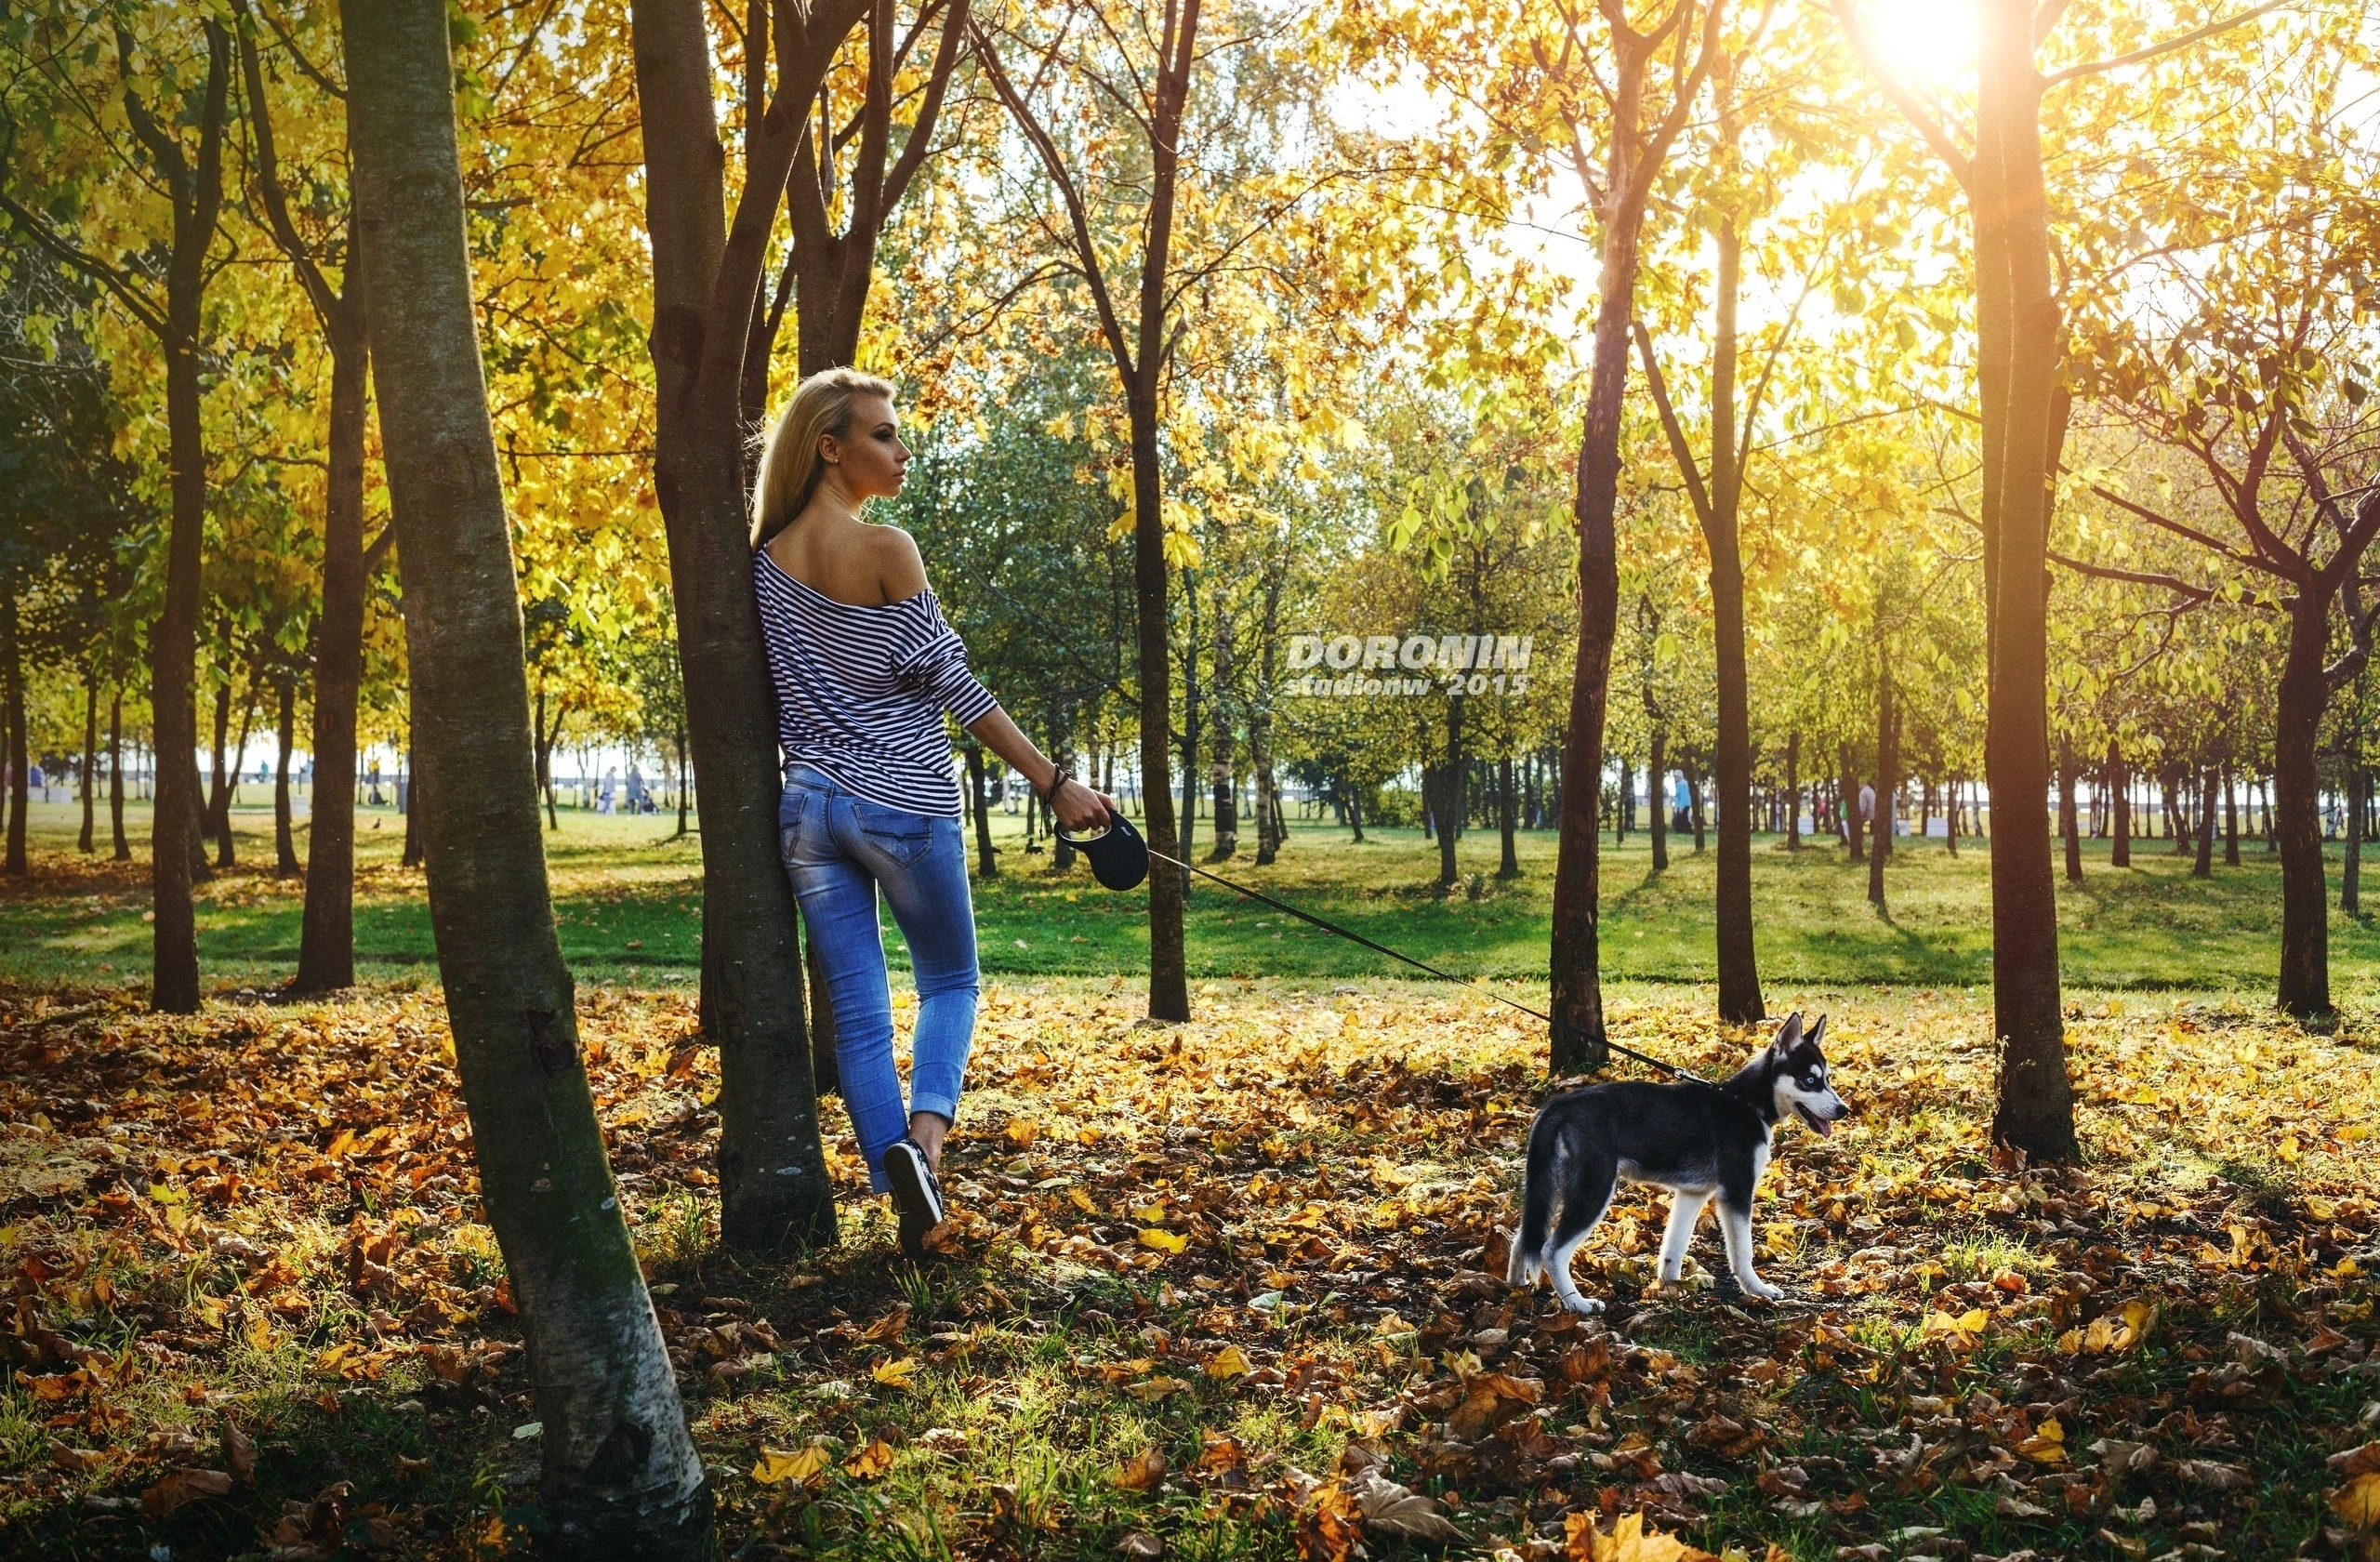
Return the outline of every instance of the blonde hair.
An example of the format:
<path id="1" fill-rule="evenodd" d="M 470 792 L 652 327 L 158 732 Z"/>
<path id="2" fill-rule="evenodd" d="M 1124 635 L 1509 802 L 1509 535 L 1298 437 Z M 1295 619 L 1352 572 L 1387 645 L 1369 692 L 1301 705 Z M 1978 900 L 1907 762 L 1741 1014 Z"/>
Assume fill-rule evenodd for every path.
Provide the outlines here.
<path id="1" fill-rule="evenodd" d="M 766 440 L 756 483 L 752 547 L 757 550 L 781 531 L 807 506 L 824 474 L 818 446 L 822 437 L 848 438 L 853 402 L 864 395 L 892 399 L 894 388 L 887 381 L 846 367 L 824 370 L 802 380 Z"/>

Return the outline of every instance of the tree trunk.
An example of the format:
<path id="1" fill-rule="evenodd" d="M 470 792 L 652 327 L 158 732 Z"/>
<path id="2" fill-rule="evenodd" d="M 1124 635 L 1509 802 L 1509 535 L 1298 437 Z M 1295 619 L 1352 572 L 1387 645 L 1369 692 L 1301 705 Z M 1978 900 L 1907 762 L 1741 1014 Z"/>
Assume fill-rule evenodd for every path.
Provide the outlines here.
<path id="1" fill-rule="evenodd" d="M 95 853 L 98 689 L 96 679 L 86 669 L 86 719 L 81 761 L 81 794 L 82 814 L 78 843 L 81 854 L 89 855 Z"/>
<path id="2" fill-rule="evenodd" d="M 2064 840 L 2065 876 L 2069 882 L 2081 883 L 2083 876 L 2080 840 L 2074 756 L 2070 737 L 2062 733 L 2058 740 L 2058 800 L 2060 826 Z"/>
<path id="3" fill-rule="evenodd" d="M 1711 557 L 1709 579 L 1713 616 L 1716 695 L 1715 773 L 1718 847 L 1714 887 L 1718 1009 L 1722 1023 L 1745 1026 L 1765 1018 L 1755 949 L 1751 870 L 1751 741 L 1739 514 L 1743 453 L 1736 449 L 1736 374 L 1741 236 L 1732 217 L 1717 224 L 1716 330 L 1713 355 L 1709 523 L 1703 527 Z M 1697 851 L 1702 848 L 1700 788 L 1697 788 Z M 1723 74 L 1720 96 L 1726 100 L 1726 84 Z"/>
<path id="4" fill-rule="evenodd" d="M 1439 764 L 1425 772 L 1426 801 L 1436 827 L 1439 862 L 1439 873 L 1436 887 L 1442 894 L 1450 891 L 1460 879 L 1455 851 L 1463 825 L 1464 759 L 1462 728 L 1463 698 L 1456 697 L 1446 701 L 1446 745 Z"/>
<path id="5" fill-rule="evenodd" d="M 1199 638 L 1197 582 L 1194 571 L 1185 565 L 1181 572 L 1184 593 L 1186 632 L 1184 642 L 1184 720 L 1179 735 L 1183 771 L 1180 797 L 1181 815 L 1179 856 L 1186 862 L 1194 853 L 1197 818 L 1196 778 L 1202 730 L 1200 722 L 1200 686 L 1197 671 Z M 1186 895 L 1191 879 L 1185 867 L 1179 874 Z"/>
<path id="6" fill-rule="evenodd" d="M 554 713 L 551 726 L 548 724 L 547 696 L 541 676 L 536 689 L 533 717 L 533 742 L 535 747 L 536 773 L 538 788 L 543 797 L 549 831 L 559 831 L 558 815 L 551 765 L 551 756 L 562 717 L 559 708 Z"/>
<path id="7" fill-rule="evenodd" d="M 1894 683 L 1888 675 L 1879 678 L 1878 721 L 1878 773 L 1874 780 L 1875 801 L 1871 824 L 1872 845 L 1869 859 L 1868 899 L 1882 912 L 1887 911 L 1884 872 L 1892 852 L 1895 802 L 1898 781 L 1898 719 Z"/>
<path id="8" fill-rule="evenodd" d="M 681 838 L 688 833 L 693 774 L 689 769 L 687 734 L 681 721 L 673 727 L 673 746 L 677 761 L 677 820 L 673 839 Z"/>
<path id="9" fill-rule="evenodd" d="M 355 786 L 358 762 L 357 729 L 369 570 L 365 560 L 364 498 L 368 400 L 369 348 L 362 319 L 365 268 L 351 258 L 344 277 L 339 319 L 325 329 L 332 355 L 321 611 L 311 729 L 312 786 L 300 949 L 291 992 L 299 996 L 321 995 L 354 985 L 353 894 L 356 837 Z"/>
<path id="10" fill-rule="evenodd" d="M 1517 804 L 1512 758 L 1507 754 L 1500 756 L 1498 763 L 1499 796 L 1499 813 L 1501 831 L 1501 857 L 1498 879 L 1509 880 L 1519 877 L 1520 869 L 1517 860 L 1515 833 L 1517 818 Z"/>
<path id="11" fill-rule="evenodd" d="M 205 850 L 207 827 L 205 816 L 205 780 L 199 772 L 194 759 L 191 768 L 191 797 L 197 814 L 186 837 L 191 877 L 193 884 L 209 882 L 215 875 Z M 193 715 L 192 731 L 197 731 Z"/>
<path id="12" fill-rule="evenodd" d="M 998 869 L 990 829 L 985 761 L 981 744 L 971 740 L 964 744 L 965 761 L 973 812 L 978 858 L 978 877 L 986 880 L 998 877 Z"/>
<path id="13" fill-rule="evenodd" d="M 2110 794 L 2113 818 L 2110 854 L 2110 867 L 2128 869 L 2131 860 L 2132 815 L 2129 776 L 2118 740 L 2110 738 L 2107 761 L 2108 787 Z"/>
<path id="14" fill-rule="evenodd" d="M 1648 765 L 1647 790 L 1652 867 L 1656 873 L 1665 871 L 1669 866 L 1668 838 L 1670 820 L 1667 788 L 1666 730 L 1658 726 L 1652 732 Z"/>
<path id="15" fill-rule="evenodd" d="M 125 794 L 122 766 L 122 695 L 117 692 L 112 695 L 111 705 L 109 746 L 110 807 L 113 861 L 130 861 L 132 854 L 124 822 Z"/>
<path id="16" fill-rule="evenodd" d="M 1990 795 L 2019 804 L 2002 813 L 1990 852 L 1995 1028 L 2004 1043 L 1993 1137 L 2042 1159 L 2070 1161 L 2076 1151 L 2070 1083 L 2066 1073 L 2054 876 L 2044 799 L 2048 792 L 2046 547 L 2057 458 L 2069 404 L 2057 383 L 2062 319 L 2054 293 L 2040 133 L 2042 78 L 2033 65 L 2035 8 L 2029 0 L 1986 0 L 1980 30 L 1977 153 L 1973 166 L 1987 548 L 1995 567 L 1987 587 L 1990 657 L 1986 757 Z"/>
<path id="17" fill-rule="evenodd" d="M 646 168 L 647 230 L 655 270 L 651 351 L 656 373 L 655 484 L 667 533 L 694 770 L 703 786 L 703 1031 L 721 1048 L 721 1199 L 722 1241 L 748 1253 L 835 1239 L 834 1206 L 820 1140 L 804 969 L 793 895 L 782 865 L 777 822 L 781 792 L 773 691 L 760 642 L 747 509 L 747 430 L 741 399 L 750 321 L 775 211 L 818 80 L 784 60 L 776 108 L 746 126 L 746 192 L 728 232 L 713 70 L 702 0 L 634 0 L 631 9 L 635 70 Z M 778 18 L 800 42 L 846 33 L 858 7 L 820 4 Z"/>
<path id="18" fill-rule="evenodd" d="M 1250 705 L 1249 730 L 1250 759 L 1257 790 L 1258 867 L 1273 864 L 1286 840 L 1286 821 L 1282 814 L 1272 740 L 1272 716 L 1276 669 L 1276 660 L 1285 564 L 1269 567 L 1265 577 L 1257 693 Z"/>
<path id="19" fill-rule="evenodd" d="M 1839 745 L 1838 761 L 1839 774 L 1838 831 L 1846 844 L 1851 862 L 1863 862 L 1866 857 L 1865 837 L 1866 822 L 1860 817 L 1858 801 L 1858 781 L 1853 766 L 1853 747 L 1846 742 Z"/>
<path id="20" fill-rule="evenodd" d="M 216 869 L 222 870 L 236 867 L 236 856 L 229 819 L 229 789 L 226 772 L 231 686 L 229 675 L 216 692 L 211 754 L 211 788 L 206 796 L 202 830 L 215 838 L 217 845 Z"/>
<path id="21" fill-rule="evenodd" d="M 1234 769 L 1236 735 L 1229 700 L 1234 685 L 1232 615 L 1223 611 L 1219 601 L 1213 613 L 1212 671 L 1210 681 L 1209 774 L 1215 838 L 1207 859 L 1210 862 L 1223 862 L 1236 854 L 1237 803 Z"/>
<path id="22" fill-rule="evenodd" d="M 1579 534 L 1579 631 L 1563 748 L 1564 774 L 1577 783 L 1565 788 L 1552 911 L 1550 977 L 1552 1001 L 1551 1073 L 1556 1078 L 1602 1068 L 1608 1056 L 1600 980 L 1598 790 L 1604 758 L 1610 660 L 1616 629 L 1619 587 L 1616 516 L 1621 434 L 1642 223 L 1641 210 L 1607 213 L 1603 227 L 1591 374 L 1575 479 L 1574 512 Z M 1623 190 L 1637 177 L 1633 159 L 1641 118 L 1644 69 L 1641 60 L 1621 73 L 1605 176 L 1607 189 Z"/>
<path id="23" fill-rule="evenodd" d="M 286 678 L 277 680 L 279 692 L 278 749 L 274 791 L 276 877 L 288 878 L 300 876 L 304 870 L 295 852 L 293 814 L 289 772 L 295 735 L 295 684 Z"/>
<path id="24" fill-rule="evenodd" d="M 2364 817 L 2367 794 L 2367 772 L 2360 764 L 2350 762 L 2347 780 L 2348 801 L 2348 821 L 2343 858 L 2343 870 L 2340 904 L 2342 911 L 2349 915 L 2360 914 L 2360 855 L 2365 830 Z M 2211 848 L 2202 852 L 2202 862 L 2211 858 Z M 2202 876 L 2211 876 L 2211 866 Z"/>
<path id="25" fill-rule="evenodd" d="M 1708 826 L 1706 805 L 1706 774 L 1697 766 L 1685 772 L 1688 783 L 1689 816 L 1693 830 L 1696 855 L 1703 854 L 1707 848 Z"/>
<path id="26" fill-rule="evenodd" d="M 1785 827 L 1788 852 L 1799 852 L 1803 846 L 1799 817 L 1801 792 L 1799 779 L 1799 734 L 1797 730 L 1789 735 L 1786 755 Z M 1952 833 L 1955 840 L 1955 823 Z"/>
<path id="27" fill-rule="evenodd" d="M 1071 748 L 1072 712 L 1063 710 L 1044 749 L 1051 759 L 1058 775 L 1073 775 L 1077 754 Z M 1070 868 L 1077 855 L 1077 850 L 1059 828 L 1054 814 L 1051 812 L 1049 820 L 1052 849 L 1051 873 L 1064 873 Z"/>
<path id="28" fill-rule="evenodd" d="M 381 417 L 422 759 L 432 926 L 485 1204 L 524 1321 L 542 1458 L 539 1495 L 549 1553 L 564 1557 L 706 1558 L 712 1555 L 709 1488 L 682 1416 L 674 1375 L 619 1207 L 578 1045 L 570 977 L 560 954 L 536 811 L 521 610 L 473 319 L 444 6 L 436 0 L 390 0 L 344 11 L 356 214 L 373 282 L 368 319 L 383 390 Z"/>
<path id="29" fill-rule="evenodd" d="M 0 871 L 12 878 L 29 875 L 27 835 L 29 798 L 28 730 L 19 604 L 13 590 L 0 594 L 0 740 L 5 740 L 5 753 L 0 753 L 8 772 L 8 800 L 5 859 L 0 859 Z"/>
<path id="30" fill-rule="evenodd" d="M 2236 775 L 2226 766 L 2223 776 L 2223 802 L 2225 817 L 2225 864 L 2234 867 L 2240 865 L 2239 838 L 2239 817 L 2235 787 Z M 2370 796 L 2369 773 L 2363 772 L 2364 796 Z"/>
<path id="31" fill-rule="evenodd" d="M 2196 854 L 2192 873 L 2197 878 L 2211 878 L 2214 838 L 2215 831 L 2216 782 L 2214 766 L 2210 764 L 2202 767 L 2200 790 L 2201 801 L 2196 836 Z"/>
<path id="32" fill-rule="evenodd" d="M 421 866 L 424 860 L 424 841 L 419 827 L 421 811 L 418 805 L 419 773 L 411 742 L 409 719 L 408 744 L 399 779 L 402 812 L 404 817 L 403 840 L 401 854 L 401 866 L 408 868 Z"/>

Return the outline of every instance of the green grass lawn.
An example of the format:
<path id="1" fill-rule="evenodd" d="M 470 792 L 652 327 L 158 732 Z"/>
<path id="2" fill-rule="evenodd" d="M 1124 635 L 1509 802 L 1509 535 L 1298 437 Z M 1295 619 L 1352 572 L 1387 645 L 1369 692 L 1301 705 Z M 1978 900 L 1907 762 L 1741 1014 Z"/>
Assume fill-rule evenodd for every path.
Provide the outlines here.
<path id="1" fill-rule="evenodd" d="M 1498 881 L 1495 832 L 1472 832 L 1459 845 L 1464 882 L 1450 898 L 1435 892 L 1436 849 L 1415 829 L 1373 829 L 1362 845 L 1323 821 L 1297 821 L 1277 863 L 1260 870 L 1247 853 L 1218 870 L 1457 973 L 1536 982 L 1544 973 L 1554 842 L 1551 832 L 1522 832 L 1518 880 Z M 1755 841 L 1754 892 L 1763 975 L 1779 983 L 1958 986 L 1989 982 L 1989 852 L 1970 841 L 1953 858 L 1937 841 L 1903 844 L 1887 872 L 1889 916 L 1865 902 L 1866 870 L 1831 844 L 1791 854 L 1765 836 Z M 2086 843 L 2083 882 L 2059 885 L 2064 977 L 2078 987 L 2260 990 L 2277 969 L 2280 870 L 2260 841 L 2246 845 L 2242 865 L 2197 881 L 2167 842 L 2139 842 L 2130 869 L 2110 868 L 2105 841 Z M 584 980 L 639 983 L 692 981 L 699 954 L 698 840 L 671 838 L 674 816 L 603 816 L 565 809 L 548 846 L 564 953 Z M 147 970 L 145 811 L 129 819 L 141 860 L 121 866 L 74 853 L 75 806 L 34 804 L 33 877 L 0 885 L 0 974 L 37 982 L 141 977 Z M 1004 870 L 973 885 L 985 970 L 1013 974 L 1134 973 L 1146 969 L 1145 896 L 1103 892 L 1082 866 L 1056 877 L 1046 854 L 1024 853 L 1021 814 L 997 817 Z M 1615 979 L 1707 981 L 1712 965 L 1712 854 L 1676 850 L 1665 873 L 1651 870 L 1648 838 L 1639 833 L 1604 855 L 1605 971 Z M 238 986 L 277 983 L 294 967 L 301 913 L 298 884 L 272 879 L 269 810 L 236 812 L 241 867 L 200 888 L 200 956 L 210 981 Z M 1395 963 L 1201 880 L 1191 894 L 1187 946 L 1192 974 L 1339 978 L 1400 973 Z M 391 812 L 367 809 L 362 819 L 356 920 L 359 960 L 371 980 L 429 979 L 433 953 L 421 875 L 397 866 L 403 821 Z M 2380 929 L 2333 911 L 2334 985 L 2343 996 L 2380 987 Z M 888 946 L 896 965 L 905 956 L 887 913 Z"/>

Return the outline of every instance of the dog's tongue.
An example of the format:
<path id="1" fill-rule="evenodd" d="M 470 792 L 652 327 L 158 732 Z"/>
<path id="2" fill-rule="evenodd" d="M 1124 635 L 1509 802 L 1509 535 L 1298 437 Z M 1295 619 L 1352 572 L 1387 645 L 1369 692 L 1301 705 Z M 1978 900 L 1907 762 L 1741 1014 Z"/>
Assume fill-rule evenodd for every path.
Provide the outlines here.
<path id="1" fill-rule="evenodd" d="M 1805 1122 L 1821 1137 L 1830 1136 L 1831 1132 L 1831 1123 L 1817 1117 L 1806 1110 L 1796 1106 Z"/>

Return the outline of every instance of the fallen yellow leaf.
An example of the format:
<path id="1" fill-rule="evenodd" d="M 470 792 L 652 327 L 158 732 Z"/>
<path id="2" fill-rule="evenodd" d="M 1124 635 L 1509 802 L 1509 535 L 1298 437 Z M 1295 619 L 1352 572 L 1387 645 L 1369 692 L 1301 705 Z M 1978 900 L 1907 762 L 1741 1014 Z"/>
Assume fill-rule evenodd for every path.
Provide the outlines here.
<path id="1" fill-rule="evenodd" d="M 919 1364 L 915 1357 L 881 1360 L 873 1368 L 871 1375 L 878 1383 L 899 1389 L 906 1389 L 911 1386 L 910 1380 Z"/>
<path id="2" fill-rule="evenodd" d="M 1172 1233 L 1157 1228 L 1144 1228 L 1139 1233 L 1138 1239 L 1142 1246 L 1171 1253 L 1181 1253 L 1186 1249 L 1189 1239 L 1186 1234 Z"/>
<path id="3" fill-rule="evenodd" d="M 1225 1379 L 1249 1374 L 1251 1370 L 1250 1363 L 1237 1345 L 1228 1345 L 1210 1358 L 1204 1369 L 1207 1375 L 1218 1379 Z"/>
<path id="4" fill-rule="evenodd" d="M 813 1443 L 796 1450 L 761 1449 L 760 1459 L 751 1471 L 752 1479 L 768 1486 L 792 1479 L 807 1485 L 820 1485 L 831 1457 L 824 1444 Z"/>
<path id="5" fill-rule="evenodd" d="M 2380 1529 L 2380 1472 L 2371 1472 L 2360 1476 L 2347 1485 L 2329 1494 L 2328 1501 L 2333 1511 L 2347 1524 L 2358 1530 Z"/>
<path id="6" fill-rule="evenodd" d="M 1566 1521 L 1565 1556 L 1572 1562 L 1684 1562 L 1709 1555 L 1666 1533 L 1646 1529 L 1642 1512 L 1620 1516 L 1607 1537 L 1597 1529 L 1591 1516 L 1573 1514 Z"/>
<path id="7" fill-rule="evenodd" d="M 893 1462 L 893 1449 L 879 1437 L 871 1441 L 845 1462 L 844 1468 L 847 1474 L 861 1479 L 875 1479 L 888 1473 Z"/>

